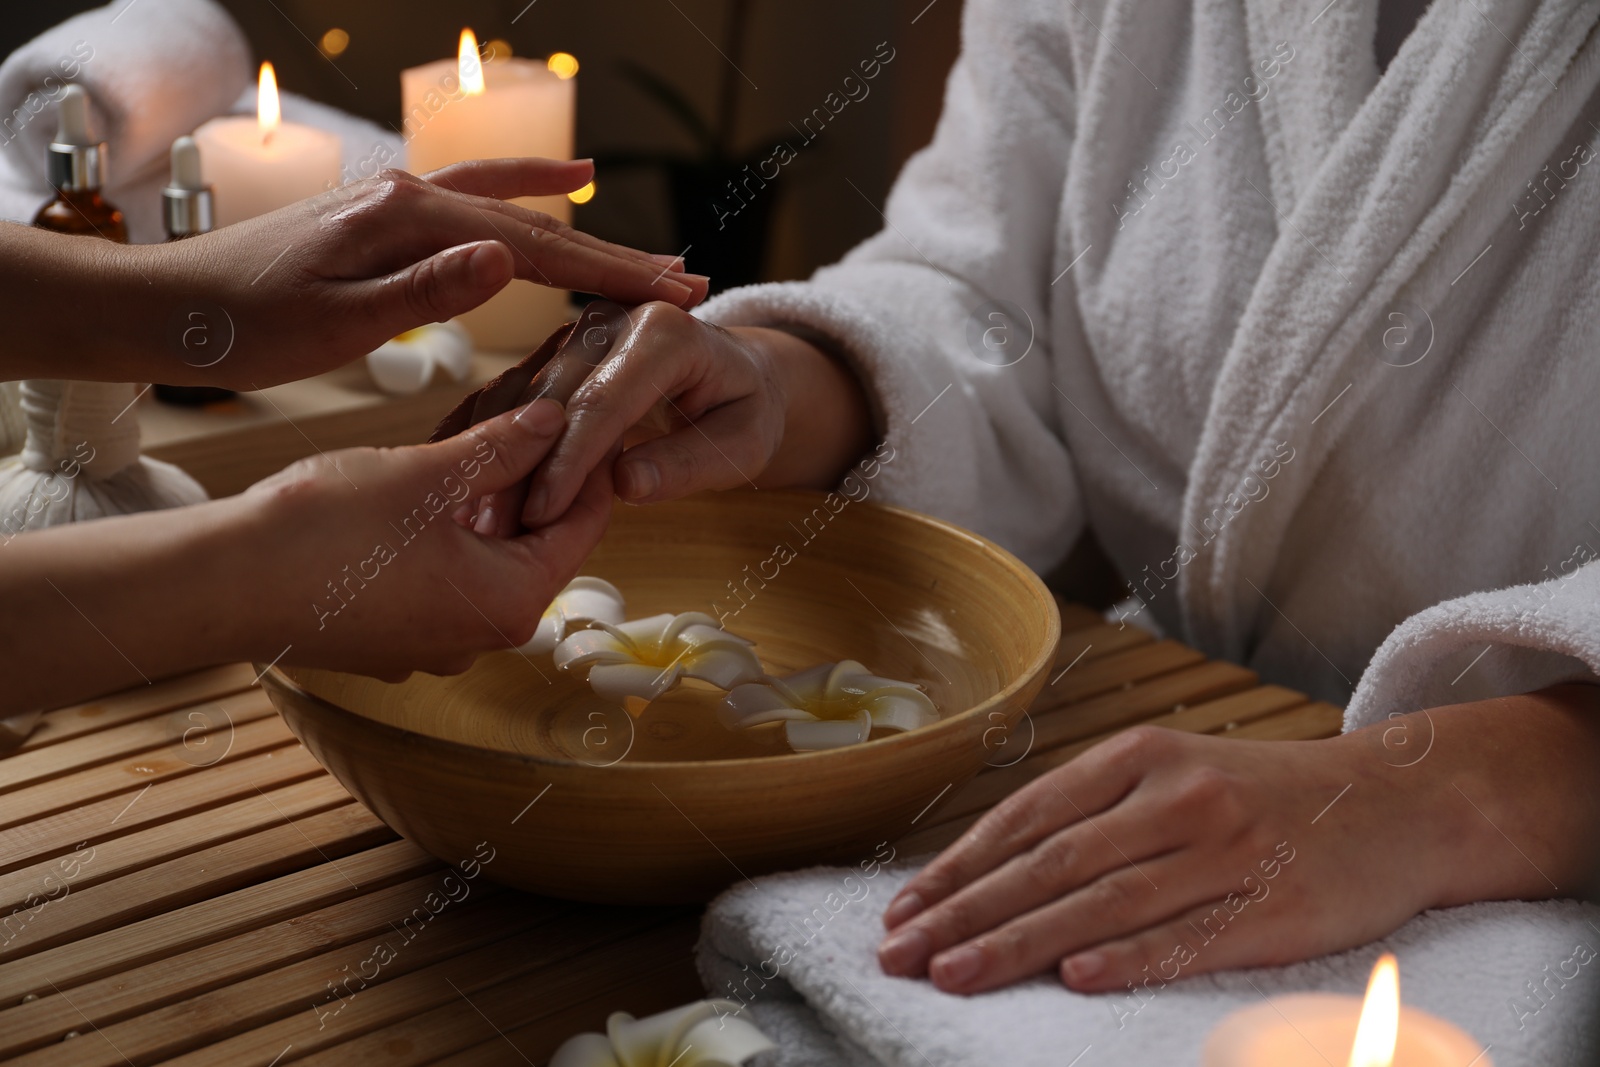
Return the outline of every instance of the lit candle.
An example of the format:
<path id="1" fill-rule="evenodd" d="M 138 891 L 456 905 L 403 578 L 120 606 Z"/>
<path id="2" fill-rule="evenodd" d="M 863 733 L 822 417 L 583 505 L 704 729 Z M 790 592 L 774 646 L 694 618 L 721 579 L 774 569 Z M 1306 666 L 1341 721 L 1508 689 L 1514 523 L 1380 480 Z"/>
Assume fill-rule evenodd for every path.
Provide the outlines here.
<path id="1" fill-rule="evenodd" d="M 563 160 L 572 159 L 577 61 L 561 52 L 544 62 L 505 57 L 481 61 L 473 31 L 463 29 L 457 56 L 402 71 L 403 121 L 409 169 L 418 174 L 469 159 L 533 156 Z M 527 352 L 569 315 L 567 293 L 516 279 L 497 296 L 461 318 L 479 349 Z M 517 199 L 517 203 L 566 221 L 571 220 L 571 203 L 565 195 Z"/>
<path id="2" fill-rule="evenodd" d="M 341 141 L 336 135 L 304 125 L 282 121 L 274 70 L 269 62 L 261 65 L 256 119 L 241 116 L 216 118 L 199 127 L 194 136 L 200 150 L 203 181 L 215 187 L 215 211 L 219 226 L 241 221 L 322 193 L 340 183 Z"/>
<path id="3" fill-rule="evenodd" d="M 1203 1067 L 1326 1067 L 1330 1064 L 1366 1067 L 1492 1067 L 1492 1062 L 1472 1037 L 1445 1020 L 1400 1004 L 1396 957 L 1386 953 L 1373 968 L 1365 999 L 1333 994 L 1301 994 L 1282 996 L 1241 1010 L 1225 1018 L 1207 1039 L 1202 1059 Z"/>

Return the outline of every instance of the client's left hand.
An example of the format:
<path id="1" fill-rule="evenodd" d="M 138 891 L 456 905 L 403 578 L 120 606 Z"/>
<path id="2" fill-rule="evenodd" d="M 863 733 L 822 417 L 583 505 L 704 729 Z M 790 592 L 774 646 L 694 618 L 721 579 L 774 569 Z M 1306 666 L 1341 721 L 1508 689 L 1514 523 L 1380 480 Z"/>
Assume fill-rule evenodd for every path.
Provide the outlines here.
<path id="1" fill-rule="evenodd" d="M 1534 694 L 1431 710 L 1328 740 L 1300 742 L 1234 740 L 1142 726 L 1122 733 L 1030 783 L 998 805 L 910 881 L 887 908 L 879 962 L 890 975 L 927 976 L 943 991 L 975 994 L 1054 968 L 1072 989 L 1087 992 L 1119 990 L 1225 968 L 1285 963 L 1369 942 L 1429 907 L 1486 899 L 1556 896 L 1550 875 L 1570 894 L 1583 881 L 1583 844 L 1594 827 L 1593 784 L 1562 783 L 1563 768 L 1581 775 L 1597 739 L 1594 687 L 1562 686 Z M 1563 838 L 1549 825 L 1552 808 L 1568 811 Z M 1515 744 L 1496 744 L 1501 731 L 1515 731 Z M 1391 744 L 1403 732 L 1409 749 Z"/>

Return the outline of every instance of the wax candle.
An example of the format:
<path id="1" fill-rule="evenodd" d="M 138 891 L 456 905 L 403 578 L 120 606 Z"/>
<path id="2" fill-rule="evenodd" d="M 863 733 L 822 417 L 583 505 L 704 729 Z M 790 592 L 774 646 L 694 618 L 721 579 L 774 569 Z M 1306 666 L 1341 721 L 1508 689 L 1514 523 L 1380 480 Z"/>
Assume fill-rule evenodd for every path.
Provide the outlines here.
<path id="1" fill-rule="evenodd" d="M 468 159 L 533 156 L 564 160 L 572 158 L 577 63 L 563 54 L 547 62 L 505 56 L 482 62 L 472 30 L 462 32 L 457 58 L 430 63 L 402 71 L 403 123 L 409 169 L 418 174 Z M 526 353 L 567 317 L 568 294 L 527 281 L 515 280 L 488 302 L 460 318 L 480 349 Z M 564 195 L 520 199 L 515 202 L 566 221 L 571 220 L 571 203 Z"/>
<path id="2" fill-rule="evenodd" d="M 1365 998 L 1321 993 L 1279 996 L 1228 1015 L 1209 1036 L 1202 1057 L 1203 1067 L 1375 1067 L 1490 1067 L 1493 1063 L 1474 1039 L 1448 1021 L 1400 1004 L 1396 958 L 1388 953 L 1375 965 Z"/>
<path id="3" fill-rule="evenodd" d="M 232 224 L 322 193 L 340 183 L 341 141 L 336 135 L 304 125 L 282 121 L 277 86 L 271 63 L 261 64 L 256 118 L 234 116 L 212 119 L 193 134 L 200 150 L 203 180 L 215 189 L 215 213 L 218 226 Z"/>

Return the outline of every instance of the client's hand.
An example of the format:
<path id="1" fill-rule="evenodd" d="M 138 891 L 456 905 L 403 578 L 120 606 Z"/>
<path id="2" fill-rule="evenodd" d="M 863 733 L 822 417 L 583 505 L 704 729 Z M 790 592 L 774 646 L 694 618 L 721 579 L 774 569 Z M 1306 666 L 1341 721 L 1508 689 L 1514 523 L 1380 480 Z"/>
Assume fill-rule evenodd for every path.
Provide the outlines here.
<path id="1" fill-rule="evenodd" d="M 239 547 L 238 558 L 270 561 L 273 584 L 257 596 L 272 604 L 282 641 L 292 646 L 284 662 L 332 667 L 398 680 L 414 669 L 443 674 L 465 671 L 480 652 L 517 646 L 531 636 L 545 607 L 574 574 L 605 531 L 612 503 L 609 465 L 599 465 L 568 510 L 553 523 L 513 539 L 493 539 L 474 533 L 451 518 L 465 500 L 523 481 L 548 452 L 565 425 L 560 405 L 542 400 L 516 412 L 503 414 L 442 443 L 394 449 L 357 448 L 305 459 L 248 489 L 243 499 L 254 515 L 247 528 L 257 545 Z"/>
<path id="2" fill-rule="evenodd" d="M 1575 895 L 1583 889 L 1600 816 L 1592 765 L 1600 753 L 1600 688 L 1565 685 L 1531 694 L 1416 713 L 1386 724 L 1320 742 L 1237 741 L 1145 727 L 1125 732 L 1037 779 L 1002 802 L 913 878 L 887 907 L 880 962 L 888 974 L 928 977 L 948 992 L 979 993 L 1050 969 L 1079 991 L 1154 990 L 1169 980 L 1221 969 L 1292 962 L 1380 938 L 1426 908 L 1480 900 Z"/>
<path id="3" fill-rule="evenodd" d="M 137 296 L 149 315 L 162 317 L 144 331 L 166 336 L 166 364 L 153 373 L 126 378 L 253 389 L 305 377 L 345 364 L 407 329 L 470 311 L 516 278 L 635 302 L 657 299 L 687 308 L 705 296 L 707 279 L 684 273 L 681 259 L 655 256 L 598 240 L 544 214 L 506 201 L 517 196 L 558 194 L 576 189 L 592 177 L 592 164 L 529 158 L 464 162 L 421 177 L 391 170 L 283 209 L 180 242 L 127 250 L 148 287 Z M 186 347 L 174 343 L 173 331 L 201 340 L 206 344 Z"/>
<path id="4" fill-rule="evenodd" d="M 436 439 L 535 397 L 551 397 L 568 405 L 569 429 L 528 486 L 515 486 L 482 500 L 473 519 L 477 530 L 504 536 L 524 526 L 534 529 L 564 513 L 594 470 L 610 462 L 619 444 L 625 447 L 615 467 L 616 494 L 627 503 L 645 503 L 673 499 L 698 490 L 742 487 L 831 486 L 868 447 L 870 428 L 864 394 L 848 368 L 805 341 L 787 332 L 760 328 L 727 329 L 703 321 L 670 304 L 656 302 L 629 309 L 604 301 L 591 304 L 577 323 L 561 330 L 525 363 L 467 399 L 440 426 Z"/>

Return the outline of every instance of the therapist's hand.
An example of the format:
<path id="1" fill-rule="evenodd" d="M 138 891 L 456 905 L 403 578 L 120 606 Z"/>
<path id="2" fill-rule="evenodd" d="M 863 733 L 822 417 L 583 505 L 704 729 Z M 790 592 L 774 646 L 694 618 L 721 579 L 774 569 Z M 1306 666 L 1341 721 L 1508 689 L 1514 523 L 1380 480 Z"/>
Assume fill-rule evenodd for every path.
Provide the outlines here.
<path id="1" fill-rule="evenodd" d="M 292 645 L 283 662 L 328 667 L 398 680 L 414 669 L 445 675 L 466 670 L 480 652 L 517 646 L 531 636 L 545 607 L 573 576 L 606 529 L 612 502 L 609 465 L 600 465 L 567 510 L 552 523 L 515 538 L 490 538 L 468 530 L 452 514 L 473 496 L 520 482 L 548 453 L 565 424 L 560 405 L 542 400 L 519 411 L 503 414 L 443 443 L 392 449 L 356 448 L 304 459 L 247 490 L 241 501 L 248 515 L 233 555 L 273 581 L 254 591 L 252 601 L 269 613 L 273 640 Z"/>
<path id="2" fill-rule="evenodd" d="M 566 193 L 591 180 L 592 163 L 507 158 L 459 164 L 419 177 L 395 169 L 215 232 L 164 245 L 105 252 L 131 255 L 133 296 L 149 322 L 131 327 L 162 338 L 167 364 L 134 376 L 107 380 L 148 380 L 254 389 L 314 375 L 358 358 L 397 334 L 425 323 L 445 320 L 479 305 L 515 278 L 634 302 L 660 300 L 674 306 L 691 307 L 705 296 L 707 279 L 685 273 L 677 257 L 651 255 L 593 238 L 552 217 L 506 201 L 514 197 Z"/>
<path id="3" fill-rule="evenodd" d="M 977 993 L 1049 970 L 1079 992 L 1110 992 L 1228 968 L 1286 963 L 1367 943 L 1427 908 L 1485 900 L 1580 895 L 1592 877 L 1592 850 L 1600 830 L 1600 791 L 1591 770 L 1600 753 L 1600 687 L 1567 685 L 1529 694 L 1419 712 L 1332 739 L 1299 743 L 1234 740 L 1147 727 L 1127 731 L 1040 777 L 1002 802 L 907 883 L 887 908 L 879 961 L 890 975 L 927 976 L 945 992 Z"/>
<path id="4" fill-rule="evenodd" d="M 617 494 L 625 502 L 639 504 L 673 499 L 701 490 L 746 487 L 831 487 L 868 448 L 871 429 L 863 389 L 844 365 L 791 333 L 765 328 L 725 328 L 700 320 L 675 305 L 655 301 L 632 309 L 602 300 L 589 306 L 572 330 L 556 335 L 524 367 L 485 388 L 441 426 L 441 433 L 458 432 L 468 424 L 535 397 L 552 397 L 568 405 L 569 427 L 547 461 L 535 473 L 529 486 L 513 486 L 482 501 L 474 520 L 480 530 L 504 535 L 521 528 L 536 528 L 564 513 L 594 471 L 624 449 L 614 463 Z"/>

